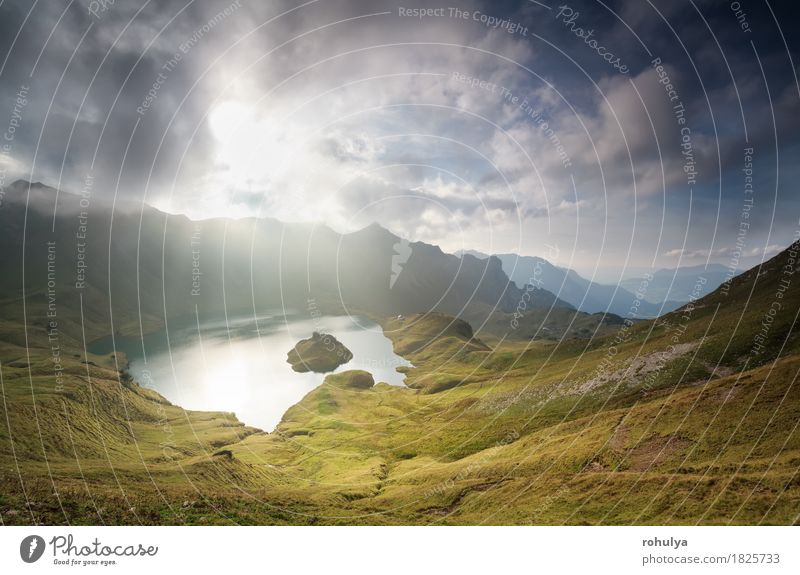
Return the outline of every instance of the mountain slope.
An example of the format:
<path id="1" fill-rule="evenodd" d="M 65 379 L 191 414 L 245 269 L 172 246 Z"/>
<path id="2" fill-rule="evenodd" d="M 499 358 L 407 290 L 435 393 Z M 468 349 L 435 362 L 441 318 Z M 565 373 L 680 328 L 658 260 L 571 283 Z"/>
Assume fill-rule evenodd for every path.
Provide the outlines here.
<path id="1" fill-rule="evenodd" d="M 503 270 L 518 286 L 523 287 L 527 284 L 534 284 L 555 294 L 581 311 L 588 313 L 611 313 L 622 316 L 629 315 L 632 303 L 639 300 L 638 311 L 639 318 L 652 318 L 675 309 L 690 299 L 691 290 L 685 292 L 677 287 L 671 291 L 664 289 L 665 275 L 660 271 L 658 277 L 658 288 L 651 293 L 649 280 L 643 284 L 648 286 L 644 298 L 637 298 L 635 293 L 641 290 L 644 278 L 637 278 L 620 282 L 618 286 L 607 285 L 587 280 L 573 270 L 556 266 L 542 258 L 509 253 L 495 255 L 502 263 Z M 485 254 L 471 250 L 462 253 L 485 259 L 489 256 Z M 711 276 L 707 285 L 710 288 L 717 287 L 722 280 L 713 285 L 716 276 Z M 671 293 L 681 295 L 674 297 L 665 297 Z M 692 274 L 687 272 L 684 277 L 689 278 Z M 708 294 L 709 288 L 699 295 Z"/>
<path id="2" fill-rule="evenodd" d="M 768 262 L 734 279 L 725 291 L 719 290 L 654 321 L 619 324 L 603 338 L 498 342 L 488 347 L 463 320 L 436 313 L 384 319 L 384 332 L 415 367 L 407 368 L 408 388 L 380 384 L 367 389 L 327 381 L 288 410 L 274 433 L 254 433 L 226 414 L 183 413 L 134 382 L 115 378 L 110 358 L 92 358 L 98 367 L 67 359 L 65 393 L 53 392 L 49 350 L 32 348 L 32 365 L 21 360 L 2 364 L 6 409 L 15 417 L 0 424 L 0 511 L 5 522 L 17 524 L 95 522 L 100 518 L 114 523 L 480 524 L 794 524 L 800 519 L 800 386 L 800 340 L 797 327 L 800 292 L 794 284 L 800 268 L 797 243 Z M 49 418 L 39 437 L 33 424 L 38 408 Z M 92 400 L 93 383 L 100 395 Z"/>

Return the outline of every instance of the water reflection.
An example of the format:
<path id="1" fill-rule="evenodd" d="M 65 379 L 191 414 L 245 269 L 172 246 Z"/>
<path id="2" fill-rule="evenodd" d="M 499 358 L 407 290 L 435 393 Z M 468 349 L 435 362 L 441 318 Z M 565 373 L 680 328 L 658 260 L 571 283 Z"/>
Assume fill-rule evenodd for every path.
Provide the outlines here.
<path id="1" fill-rule="evenodd" d="M 300 339 L 308 338 L 314 330 L 332 334 L 353 352 L 353 359 L 335 370 L 364 369 L 371 372 L 377 381 L 403 386 L 404 376 L 396 371 L 396 367 L 410 365 L 406 360 L 394 354 L 391 343 L 383 334 L 379 326 L 365 319 L 340 316 L 324 316 L 311 319 L 276 315 L 256 318 L 238 318 L 222 321 L 205 322 L 198 327 L 197 323 L 170 324 L 168 338 L 166 330 L 144 337 L 116 337 L 116 349 L 128 354 L 131 375 L 139 382 L 152 387 L 172 402 L 188 409 L 234 412 L 242 422 L 271 431 L 287 409 L 322 382 L 325 374 L 295 373 L 286 361 L 286 355 Z M 113 347 L 109 338 L 92 345 L 93 353 L 110 353 Z"/>

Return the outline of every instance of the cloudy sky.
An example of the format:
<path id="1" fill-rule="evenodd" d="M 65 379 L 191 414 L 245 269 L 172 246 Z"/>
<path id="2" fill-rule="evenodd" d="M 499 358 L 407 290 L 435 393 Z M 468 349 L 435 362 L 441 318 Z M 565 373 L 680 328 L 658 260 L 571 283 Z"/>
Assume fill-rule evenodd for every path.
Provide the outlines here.
<path id="1" fill-rule="evenodd" d="M 376 221 L 407 238 L 435 243 L 450 251 L 464 248 L 542 256 L 604 281 L 650 268 L 731 262 L 742 229 L 742 266 L 747 268 L 791 242 L 800 224 L 800 194 L 797 190 L 800 101 L 797 19 L 788 2 L 649 1 L 619 2 L 391 2 L 356 0 L 265 1 L 199 0 L 34 1 L 0 0 L 0 176 L 5 184 L 19 177 L 78 192 L 91 174 L 94 194 L 146 203 L 194 218 L 260 215 L 291 221 L 316 221 L 346 232 Z"/>

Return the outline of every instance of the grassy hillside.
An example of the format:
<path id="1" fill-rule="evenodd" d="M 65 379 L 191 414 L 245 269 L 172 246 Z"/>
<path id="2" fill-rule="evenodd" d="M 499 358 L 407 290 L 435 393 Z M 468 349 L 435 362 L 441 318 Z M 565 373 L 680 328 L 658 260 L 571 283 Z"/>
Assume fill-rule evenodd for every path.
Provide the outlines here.
<path id="1" fill-rule="evenodd" d="M 411 360 L 406 388 L 370 382 L 366 373 L 348 372 L 332 376 L 288 410 L 273 434 L 242 426 L 232 414 L 186 412 L 117 373 L 110 357 L 66 360 L 63 389 L 54 387 L 50 359 L 44 349 L 2 365 L 6 420 L 0 423 L 0 516 L 5 524 L 55 523 L 540 524 L 791 524 L 800 522 L 800 391 L 796 384 L 800 366 L 796 321 L 800 306 L 796 253 L 789 249 L 760 267 L 735 278 L 730 285 L 654 321 L 607 325 L 603 337 L 488 341 L 463 321 L 438 313 L 386 319 L 382 326 L 398 352 Z"/>

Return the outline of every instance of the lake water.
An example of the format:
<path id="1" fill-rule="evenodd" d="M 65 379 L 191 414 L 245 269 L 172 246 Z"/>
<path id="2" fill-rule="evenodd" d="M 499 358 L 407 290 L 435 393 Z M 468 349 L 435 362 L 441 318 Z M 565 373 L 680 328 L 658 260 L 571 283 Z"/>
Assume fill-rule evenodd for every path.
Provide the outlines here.
<path id="1" fill-rule="evenodd" d="M 404 375 L 396 371 L 396 367 L 412 365 L 394 353 L 391 344 L 378 325 L 365 319 L 342 316 L 326 316 L 308 319 L 278 314 L 272 316 L 241 318 L 202 323 L 170 322 L 168 329 L 143 337 L 116 337 L 113 345 L 110 337 L 96 342 L 89 347 L 91 352 L 101 355 L 121 350 L 128 356 L 131 374 L 141 385 L 153 388 L 173 403 L 191 410 L 231 411 L 246 424 L 271 431 L 280 420 L 285 411 L 322 383 L 326 374 L 296 373 L 286 361 L 287 354 L 299 340 L 310 337 L 314 330 L 331 334 L 353 352 L 353 359 L 336 369 L 333 373 L 354 369 L 364 369 L 373 374 L 376 382 L 403 385 Z"/>

